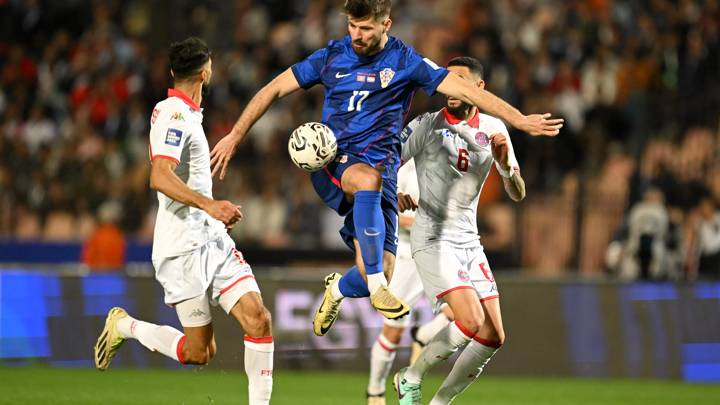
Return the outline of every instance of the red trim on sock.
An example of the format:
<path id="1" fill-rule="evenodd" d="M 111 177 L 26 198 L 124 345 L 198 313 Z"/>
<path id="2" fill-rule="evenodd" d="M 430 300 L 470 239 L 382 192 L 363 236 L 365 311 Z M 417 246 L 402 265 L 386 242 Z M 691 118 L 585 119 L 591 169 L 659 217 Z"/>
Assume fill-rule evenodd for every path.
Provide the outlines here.
<path id="1" fill-rule="evenodd" d="M 451 292 L 460 289 L 473 289 L 473 287 L 464 285 L 462 286 L 457 286 L 442 292 L 435 296 L 437 297 L 438 299 Z"/>
<path id="2" fill-rule="evenodd" d="M 497 349 L 501 347 L 501 345 L 499 341 L 487 340 L 482 338 L 478 336 L 473 337 L 473 339 L 479 343 L 485 346 Z"/>
<path id="3" fill-rule="evenodd" d="M 230 284 L 219 292 L 219 296 L 223 294 L 229 290 L 237 284 L 242 281 L 249 278 L 254 278 L 254 276 L 252 275 L 244 275 Z"/>
<path id="4" fill-rule="evenodd" d="M 377 341 L 380 346 L 386 351 L 391 353 L 396 351 L 396 349 L 391 348 L 387 346 L 378 338 Z"/>
<path id="5" fill-rule="evenodd" d="M 475 334 L 471 332 L 465 327 L 457 320 L 454 321 L 455 324 L 462 333 L 466 336 L 471 339 L 475 336 Z"/>
<path id="6" fill-rule="evenodd" d="M 183 335 L 178 342 L 176 349 L 176 353 L 178 358 L 178 361 L 182 364 L 186 364 L 185 359 L 183 355 L 183 349 L 186 338 L 186 337 L 187 336 Z"/>
<path id="7" fill-rule="evenodd" d="M 261 344 L 266 343 L 271 343 L 273 342 L 273 338 L 274 337 L 270 336 L 255 338 L 245 335 L 244 340 L 249 342 Z"/>
<path id="8" fill-rule="evenodd" d="M 494 296 L 490 296 L 482 298 L 479 300 L 482 302 L 494 299 L 499 298 L 499 295 L 492 295 Z"/>

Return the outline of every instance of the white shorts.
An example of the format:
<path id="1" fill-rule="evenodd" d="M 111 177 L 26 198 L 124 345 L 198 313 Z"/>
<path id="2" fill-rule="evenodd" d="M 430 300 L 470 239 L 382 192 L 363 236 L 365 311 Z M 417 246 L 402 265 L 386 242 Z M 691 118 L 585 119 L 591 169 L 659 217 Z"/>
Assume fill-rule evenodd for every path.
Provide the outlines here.
<path id="1" fill-rule="evenodd" d="M 439 244 L 415 252 L 414 258 L 427 295 L 433 308 L 437 311 L 443 300 L 443 296 L 454 290 L 466 288 L 475 290 L 481 301 L 497 298 L 499 294 L 495 280 L 482 247 L 460 248 Z"/>
<path id="2" fill-rule="evenodd" d="M 390 281 L 388 287 L 396 296 L 412 308 L 417 302 L 424 292 L 423 285 L 417 270 L 415 262 L 412 258 L 399 254 L 396 260 L 394 272 Z M 384 323 L 389 326 L 400 328 L 404 328 L 410 325 L 411 319 L 409 315 L 395 320 L 385 319 Z"/>
<path id="3" fill-rule="evenodd" d="M 206 295 L 211 286 L 210 301 L 215 306 L 220 305 L 227 314 L 241 297 L 248 292 L 261 292 L 254 278 L 251 267 L 245 261 L 242 255 L 235 247 L 234 241 L 225 233 L 222 237 L 211 241 L 198 249 L 185 255 L 163 258 L 153 259 L 153 263 L 156 273 L 156 278 L 163 287 L 165 294 L 164 300 L 166 304 L 173 305 L 186 300 Z"/>

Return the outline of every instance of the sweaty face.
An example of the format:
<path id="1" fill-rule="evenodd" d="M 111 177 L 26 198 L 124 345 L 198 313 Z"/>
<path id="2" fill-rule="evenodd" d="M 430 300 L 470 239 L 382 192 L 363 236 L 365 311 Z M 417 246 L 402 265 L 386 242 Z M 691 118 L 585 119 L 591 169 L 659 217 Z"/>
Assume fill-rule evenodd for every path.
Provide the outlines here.
<path id="1" fill-rule="evenodd" d="M 469 111 L 472 106 L 460 100 L 448 95 L 446 104 L 447 110 L 452 114 L 457 116 L 462 115 Z M 455 73 L 463 79 L 467 80 L 477 86 L 479 79 L 474 75 L 472 73 L 468 67 L 464 66 L 449 66 L 448 70 Z"/>
<path id="2" fill-rule="evenodd" d="M 359 55 L 368 56 L 375 54 L 381 50 L 381 43 L 383 36 L 389 28 L 390 22 L 389 18 L 379 21 L 372 17 L 358 18 L 348 17 L 348 31 L 352 41 L 353 50 Z"/>

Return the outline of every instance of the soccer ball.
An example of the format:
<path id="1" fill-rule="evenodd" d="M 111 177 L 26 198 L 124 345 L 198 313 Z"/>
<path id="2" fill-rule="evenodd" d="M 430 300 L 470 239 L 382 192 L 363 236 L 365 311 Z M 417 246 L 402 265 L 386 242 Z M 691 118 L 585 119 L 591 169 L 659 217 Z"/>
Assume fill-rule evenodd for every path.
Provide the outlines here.
<path id="1" fill-rule="evenodd" d="M 289 154 L 291 159 L 296 166 L 308 172 L 314 172 L 321 169 L 334 159 L 337 151 L 337 144 L 336 139 L 332 130 L 324 124 L 315 122 L 309 122 L 301 125 L 293 131 L 289 139 L 288 148 Z"/>

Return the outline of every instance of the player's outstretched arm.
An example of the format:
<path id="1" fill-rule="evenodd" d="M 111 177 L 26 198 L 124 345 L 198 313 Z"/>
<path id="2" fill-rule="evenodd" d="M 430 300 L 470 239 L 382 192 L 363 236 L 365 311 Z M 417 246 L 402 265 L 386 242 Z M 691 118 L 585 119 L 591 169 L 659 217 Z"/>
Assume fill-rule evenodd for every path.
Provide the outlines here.
<path id="1" fill-rule="evenodd" d="M 508 138 L 504 133 L 497 133 L 490 136 L 491 146 L 491 151 L 494 159 L 503 169 L 499 170 L 502 177 L 505 190 L 512 200 L 517 202 L 523 200 L 526 195 L 525 183 L 523 178 L 521 177 L 519 169 L 517 170 L 510 165 L 510 150 Z"/>
<path id="2" fill-rule="evenodd" d="M 488 114 L 501 118 L 514 127 L 535 136 L 541 135 L 554 136 L 558 134 L 563 125 L 564 119 L 551 119 L 551 114 L 539 114 L 525 115 L 500 98 L 489 92 L 476 86 L 451 71 L 438 86 L 437 91 L 476 106 Z"/>
<path id="3" fill-rule="evenodd" d="M 180 203 L 202 209 L 214 218 L 221 221 L 229 228 L 242 218 L 241 207 L 228 201 L 213 200 L 191 189 L 176 175 L 174 171 L 177 166 L 177 162 L 160 157 L 155 157 L 152 161 L 150 177 L 150 188 L 163 193 L 170 198 Z"/>
<path id="4" fill-rule="evenodd" d="M 250 101 L 243 111 L 240 117 L 229 134 L 228 134 L 216 144 L 211 153 L 212 176 L 215 177 L 216 173 L 220 173 L 219 179 L 223 180 L 225 176 L 227 165 L 234 154 L 238 144 L 244 139 L 250 129 L 264 114 L 275 101 L 292 93 L 301 88 L 291 69 L 287 69 L 260 90 Z"/>

